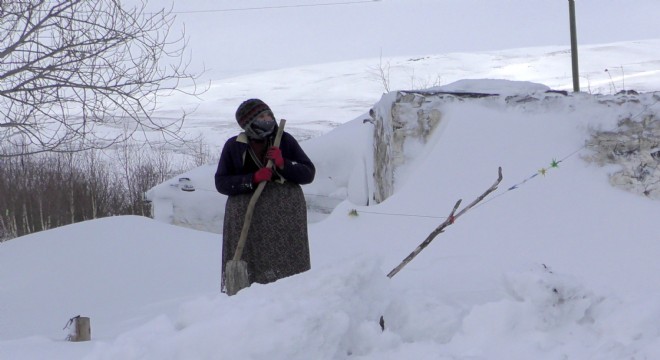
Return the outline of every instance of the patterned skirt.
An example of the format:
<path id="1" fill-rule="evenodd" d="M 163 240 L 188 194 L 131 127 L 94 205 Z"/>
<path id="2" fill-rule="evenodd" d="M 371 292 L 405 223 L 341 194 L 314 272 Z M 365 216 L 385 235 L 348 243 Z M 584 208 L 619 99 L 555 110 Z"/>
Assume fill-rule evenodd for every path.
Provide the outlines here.
<path id="1" fill-rule="evenodd" d="M 241 260 L 246 261 L 248 265 L 248 272 L 250 283 L 258 282 L 263 284 L 306 271 L 311 268 L 307 228 L 307 215 L 305 199 L 301 187 L 297 184 L 287 182 L 283 184 L 268 182 L 260 196 L 255 206 L 250 228 Z M 222 291 L 225 292 L 224 273 L 227 261 L 233 258 L 241 232 L 248 204 L 253 193 L 229 196 L 226 203 L 223 234 L 222 261 Z"/>

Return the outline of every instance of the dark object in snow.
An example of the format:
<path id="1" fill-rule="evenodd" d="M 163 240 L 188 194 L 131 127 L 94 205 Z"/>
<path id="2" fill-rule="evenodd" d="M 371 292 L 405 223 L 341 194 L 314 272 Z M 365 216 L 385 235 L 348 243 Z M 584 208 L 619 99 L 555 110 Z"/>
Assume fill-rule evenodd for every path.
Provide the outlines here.
<path id="1" fill-rule="evenodd" d="M 182 191 L 191 192 L 195 191 L 195 189 L 191 182 L 190 178 L 184 177 L 180 178 L 179 179 L 179 186 Z"/>
<path id="2" fill-rule="evenodd" d="M 660 150 L 658 150 L 656 151 L 651 153 L 651 157 L 656 160 L 659 161 L 660 161 Z"/>
<path id="3" fill-rule="evenodd" d="M 616 95 L 639 95 L 639 93 L 637 91 L 633 90 L 622 90 L 618 92 L 617 91 Z"/>

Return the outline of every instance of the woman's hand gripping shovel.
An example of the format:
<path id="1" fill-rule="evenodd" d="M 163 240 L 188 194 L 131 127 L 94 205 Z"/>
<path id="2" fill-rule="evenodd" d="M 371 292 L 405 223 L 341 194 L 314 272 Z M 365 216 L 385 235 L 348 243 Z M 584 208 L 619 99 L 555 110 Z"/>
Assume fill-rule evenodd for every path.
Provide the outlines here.
<path id="1" fill-rule="evenodd" d="M 230 296 L 234 295 L 242 289 L 250 286 L 247 262 L 241 259 L 243 251 L 247 238 L 250 226 L 255 205 L 263 190 L 267 182 L 265 181 L 259 183 L 249 202 L 245 216 L 244 222 L 235 253 L 233 259 L 227 261 L 225 271 L 225 281 L 227 294 Z M 283 131 L 286 121 L 285 119 L 281 119 L 273 145 L 279 147 Z M 274 162 L 270 159 L 265 167 L 272 168 Z"/>

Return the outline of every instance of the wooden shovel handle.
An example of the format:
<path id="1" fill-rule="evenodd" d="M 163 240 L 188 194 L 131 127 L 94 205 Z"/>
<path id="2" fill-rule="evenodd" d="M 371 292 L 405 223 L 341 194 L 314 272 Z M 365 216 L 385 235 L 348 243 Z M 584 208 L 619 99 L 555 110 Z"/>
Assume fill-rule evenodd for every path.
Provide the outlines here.
<path id="1" fill-rule="evenodd" d="M 262 192 L 267 182 L 265 181 L 259 183 L 248 204 L 242 229 L 233 259 L 234 261 L 238 261 L 241 259 L 251 223 L 252 217 L 256 203 Z M 279 147 L 286 120 L 281 118 L 274 142 L 274 146 Z M 273 161 L 269 159 L 265 166 L 272 169 Z"/>

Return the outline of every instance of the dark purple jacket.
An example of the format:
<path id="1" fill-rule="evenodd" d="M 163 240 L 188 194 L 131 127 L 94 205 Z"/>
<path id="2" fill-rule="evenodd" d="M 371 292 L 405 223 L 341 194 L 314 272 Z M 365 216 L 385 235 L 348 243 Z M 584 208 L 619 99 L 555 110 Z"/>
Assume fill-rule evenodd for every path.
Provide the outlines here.
<path id="1" fill-rule="evenodd" d="M 223 148 L 215 176 L 215 181 L 216 189 L 221 193 L 225 195 L 233 195 L 251 192 L 256 189 L 256 185 L 252 183 L 252 179 L 254 172 L 247 172 L 244 168 L 244 161 L 247 154 L 248 145 L 246 133 L 242 133 L 227 140 Z M 283 169 L 276 169 L 276 172 L 287 181 L 299 184 L 307 184 L 313 181 L 315 174 L 315 167 L 293 136 L 286 132 L 283 132 L 281 140 L 280 147 L 285 164 Z"/>

